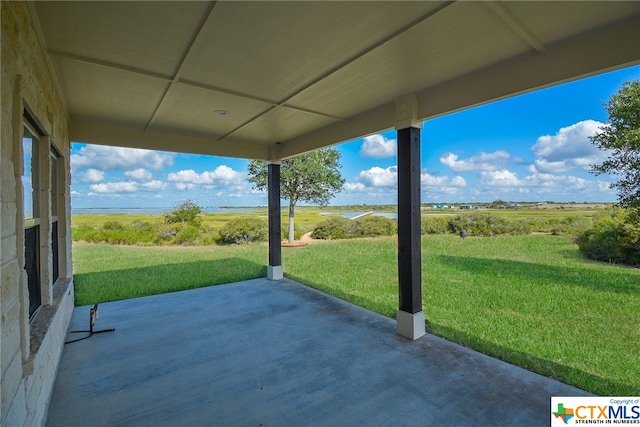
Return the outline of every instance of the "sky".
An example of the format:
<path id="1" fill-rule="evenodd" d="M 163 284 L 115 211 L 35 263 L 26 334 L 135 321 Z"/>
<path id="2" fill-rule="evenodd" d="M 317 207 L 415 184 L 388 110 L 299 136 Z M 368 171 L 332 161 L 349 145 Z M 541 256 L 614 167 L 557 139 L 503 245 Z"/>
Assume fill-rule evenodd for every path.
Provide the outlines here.
<path id="1" fill-rule="evenodd" d="M 422 130 L 421 167 L 422 203 L 481 203 L 499 200 L 518 202 L 616 202 L 616 193 L 608 187 L 616 176 L 590 174 L 589 165 L 602 162 L 607 154 L 594 147 L 588 139 L 608 120 L 603 104 L 627 81 L 640 79 L 640 66 L 635 66 L 503 100 L 426 121 Z M 204 207 L 235 206 L 263 206 L 267 204 L 267 194 L 253 189 L 247 179 L 247 160 L 82 144 L 73 142 L 71 152 L 72 182 L 72 208 L 157 208 L 174 207 L 186 200 L 191 200 Z M 346 181 L 343 190 L 330 201 L 330 205 L 377 204 L 397 204 L 396 131 L 389 131 L 334 146 L 341 152 L 342 174 Z"/>

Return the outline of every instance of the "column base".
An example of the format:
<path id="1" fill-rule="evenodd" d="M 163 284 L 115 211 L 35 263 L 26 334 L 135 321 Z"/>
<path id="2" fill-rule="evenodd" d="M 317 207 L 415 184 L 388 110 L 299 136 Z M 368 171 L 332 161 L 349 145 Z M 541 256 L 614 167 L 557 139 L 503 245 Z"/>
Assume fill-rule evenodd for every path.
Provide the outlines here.
<path id="1" fill-rule="evenodd" d="M 425 321 L 424 312 L 422 311 L 415 313 L 410 313 L 398 310 L 396 315 L 397 325 L 397 334 L 410 339 L 415 340 L 425 335 Z"/>
<path id="2" fill-rule="evenodd" d="M 279 280 L 283 279 L 283 269 L 282 265 L 277 266 L 273 266 L 269 265 L 268 268 L 268 274 L 267 276 L 269 280 Z"/>

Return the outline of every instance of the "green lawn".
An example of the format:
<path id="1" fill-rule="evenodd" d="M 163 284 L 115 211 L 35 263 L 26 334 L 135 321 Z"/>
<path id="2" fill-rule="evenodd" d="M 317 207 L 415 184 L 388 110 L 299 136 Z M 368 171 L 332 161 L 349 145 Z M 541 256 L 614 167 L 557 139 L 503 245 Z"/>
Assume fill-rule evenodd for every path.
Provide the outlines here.
<path id="1" fill-rule="evenodd" d="M 556 236 L 531 236 L 460 239 L 454 236 L 428 236 L 423 239 L 423 299 L 428 331 L 499 358 L 601 395 L 639 395 L 640 388 L 640 270 L 582 260 L 574 244 L 565 238 Z M 265 244 L 245 246 L 218 246 L 194 248 L 159 248 L 74 244 L 74 262 L 77 305 L 171 291 L 266 276 L 267 248 Z M 283 248 L 283 263 L 286 276 L 392 318 L 397 308 L 397 254 L 395 237 L 364 240 L 314 242 L 305 248 Z"/>

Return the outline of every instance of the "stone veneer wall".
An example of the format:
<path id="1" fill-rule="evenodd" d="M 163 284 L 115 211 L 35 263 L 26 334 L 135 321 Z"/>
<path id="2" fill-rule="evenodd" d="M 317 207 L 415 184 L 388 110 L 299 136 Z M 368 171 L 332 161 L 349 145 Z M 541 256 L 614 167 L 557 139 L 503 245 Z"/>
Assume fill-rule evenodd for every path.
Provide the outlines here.
<path id="1" fill-rule="evenodd" d="M 67 116 L 63 102 L 55 89 L 55 85 L 39 35 L 39 24 L 31 3 L 20 1 L 1 1 L 1 111 L 0 134 L 1 141 L 0 160 L 0 231 L 1 237 L 0 260 L 0 426 L 31 426 L 45 423 L 50 398 L 73 306 L 70 224 L 70 147 Z M 39 142 L 41 168 L 39 197 L 41 208 L 40 274 L 42 293 L 42 306 L 33 319 L 29 321 L 29 301 L 25 263 L 22 175 L 24 171 L 22 145 L 24 110 L 35 119 L 44 134 Z M 59 257 L 59 280 L 53 284 L 53 273 L 50 229 L 52 196 L 58 201 Z M 62 155 L 59 161 L 59 194 L 51 195 L 50 162 L 48 157 L 52 146 Z"/>

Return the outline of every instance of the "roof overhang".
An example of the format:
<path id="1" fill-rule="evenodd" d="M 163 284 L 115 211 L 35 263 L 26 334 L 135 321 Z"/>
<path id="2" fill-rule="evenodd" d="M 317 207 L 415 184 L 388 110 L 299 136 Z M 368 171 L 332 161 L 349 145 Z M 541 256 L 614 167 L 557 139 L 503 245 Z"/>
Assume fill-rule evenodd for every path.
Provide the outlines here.
<path id="1" fill-rule="evenodd" d="M 245 158 L 280 159 L 500 99 L 584 77 L 640 63 L 640 2 L 626 1 L 403 2 L 223 1 L 62 2 L 36 1 L 32 10 L 69 116 L 71 141 Z"/>

